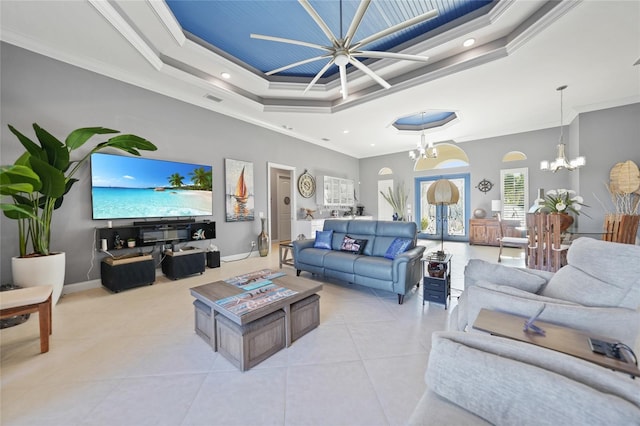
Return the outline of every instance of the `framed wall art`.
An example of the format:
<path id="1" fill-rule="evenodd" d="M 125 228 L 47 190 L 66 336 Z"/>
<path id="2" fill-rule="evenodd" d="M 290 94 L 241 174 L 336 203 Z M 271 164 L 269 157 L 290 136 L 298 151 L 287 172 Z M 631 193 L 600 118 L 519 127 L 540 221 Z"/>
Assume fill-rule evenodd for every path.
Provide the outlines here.
<path id="1" fill-rule="evenodd" d="M 230 159 L 225 159 L 225 188 L 226 210 L 226 222 L 254 221 L 254 184 L 253 163 Z"/>

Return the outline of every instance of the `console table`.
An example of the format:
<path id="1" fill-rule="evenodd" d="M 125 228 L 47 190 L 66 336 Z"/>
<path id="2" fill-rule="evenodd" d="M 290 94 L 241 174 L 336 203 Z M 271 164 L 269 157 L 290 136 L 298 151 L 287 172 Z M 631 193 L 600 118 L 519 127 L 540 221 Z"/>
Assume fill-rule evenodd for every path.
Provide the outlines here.
<path id="1" fill-rule="evenodd" d="M 469 219 L 469 244 L 495 246 L 499 246 L 498 236 L 500 235 L 499 230 L 500 224 L 498 220 L 494 218 L 489 218 L 485 219 Z M 507 237 L 522 237 L 523 233 L 521 229 L 520 230 L 521 224 L 519 220 L 503 220 L 504 236 Z"/>

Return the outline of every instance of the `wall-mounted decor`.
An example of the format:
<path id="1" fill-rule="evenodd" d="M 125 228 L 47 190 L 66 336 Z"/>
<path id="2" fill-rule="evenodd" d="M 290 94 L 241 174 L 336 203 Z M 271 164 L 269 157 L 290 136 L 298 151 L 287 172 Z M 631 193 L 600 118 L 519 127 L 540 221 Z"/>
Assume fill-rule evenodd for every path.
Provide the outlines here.
<path id="1" fill-rule="evenodd" d="M 253 163 L 230 159 L 225 159 L 225 187 L 226 209 L 226 222 L 250 221 L 254 221 L 254 186 Z"/>
<path id="2" fill-rule="evenodd" d="M 492 189 L 493 185 L 493 183 L 486 179 L 484 179 L 480 181 L 476 187 L 479 190 L 484 193 L 486 193 Z"/>
<path id="3" fill-rule="evenodd" d="M 305 169 L 304 173 L 299 176 L 298 183 L 298 190 L 302 197 L 307 198 L 312 197 L 315 193 L 316 189 L 316 185 L 315 180 L 311 174 Z"/>

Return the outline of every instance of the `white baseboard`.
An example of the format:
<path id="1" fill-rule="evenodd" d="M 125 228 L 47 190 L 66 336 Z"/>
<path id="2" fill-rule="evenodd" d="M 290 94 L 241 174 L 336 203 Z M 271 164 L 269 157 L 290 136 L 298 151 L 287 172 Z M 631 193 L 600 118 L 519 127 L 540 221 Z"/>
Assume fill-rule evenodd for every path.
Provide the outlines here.
<path id="1" fill-rule="evenodd" d="M 100 278 L 81 282 L 66 284 L 63 287 L 62 291 L 62 295 L 74 293 L 78 292 L 102 287 L 102 283 Z M 251 253 L 251 256 L 248 256 L 249 253 L 241 253 L 236 255 L 226 256 L 221 258 L 221 261 L 234 261 L 244 259 L 248 257 L 258 257 L 260 253 L 256 252 Z M 156 276 L 162 275 L 162 271 L 159 266 L 156 270 Z"/>

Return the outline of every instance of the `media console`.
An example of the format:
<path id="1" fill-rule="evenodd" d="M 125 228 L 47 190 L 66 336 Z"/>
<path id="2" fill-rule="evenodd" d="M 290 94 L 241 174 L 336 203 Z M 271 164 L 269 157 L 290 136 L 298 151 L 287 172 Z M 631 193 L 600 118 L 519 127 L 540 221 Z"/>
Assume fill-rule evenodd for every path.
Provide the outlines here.
<path id="1" fill-rule="evenodd" d="M 97 228 L 97 249 L 101 249 L 101 240 L 106 239 L 108 251 L 116 249 L 115 242 L 118 237 L 124 243 L 122 249 L 127 247 L 126 241 L 134 238 L 136 247 L 145 246 L 152 246 L 160 243 L 172 243 L 210 239 L 216 238 L 215 222 L 211 221 L 175 220 L 177 221 L 161 221 L 135 222 L 130 226 L 120 226 L 109 228 Z"/>

